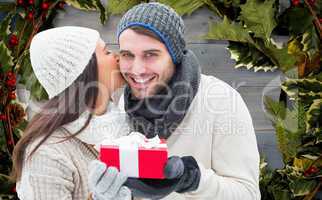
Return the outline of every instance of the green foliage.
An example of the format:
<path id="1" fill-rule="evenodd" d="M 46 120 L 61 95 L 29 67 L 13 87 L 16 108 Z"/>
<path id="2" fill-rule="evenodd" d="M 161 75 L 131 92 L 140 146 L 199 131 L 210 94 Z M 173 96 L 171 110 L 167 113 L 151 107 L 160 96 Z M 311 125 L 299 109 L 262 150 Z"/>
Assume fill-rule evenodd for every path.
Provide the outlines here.
<path id="1" fill-rule="evenodd" d="M 190 15 L 195 11 L 201 7 L 205 5 L 205 2 L 200 0 L 159 0 L 158 2 L 171 6 L 172 8 L 176 10 L 176 12 L 180 15 Z"/>
<path id="2" fill-rule="evenodd" d="M 249 34 L 250 32 L 251 31 L 245 28 L 239 23 L 234 22 L 230 22 L 228 18 L 224 17 L 223 21 L 220 23 L 210 23 L 209 27 L 209 31 L 207 35 L 203 37 L 205 38 L 203 39 L 216 40 L 227 40 L 236 42 L 240 42 L 247 43 L 247 42 L 252 43 L 252 39 Z"/>
<path id="3" fill-rule="evenodd" d="M 136 5 L 145 1 L 139 0 L 109 0 L 108 3 L 108 12 L 113 15 L 123 14 L 124 13 L 131 8 Z"/>
<path id="4" fill-rule="evenodd" d="M 245 67 L 243 68 L 251 69 L 253 68 L 255 72 L 260 71 L 273 71 L 278 68 L 277 67 L 265 54 L 249 43 L 242 43 L 234 42 L 230 41 L 228 47 L 227 47 L 230 52 L 231 56 L 232 59 L 236 61 L 235 68 L 240 68 Z"/>
<path id="5" fill-rule="evenodd" d="M 310 13 L 308 9 L 306 7 L 302 7 L 298 6 L 300 7 L 294 7 L 287 9 L 283 16 L 281 20 L 284 20 L 289 30 L 292 35 L 298 35 L 303 33 L 312 26 L 312 23 L 313 17 Z"/>
<path id="6" fill-rule="evenodd" d="M 91 0 L 93 1 L 85 0 L 65 0 L 66 2 L 67 3 L 78 9 L 88 11 L 93 11 L 98 10 L 100 13 L 100 19 L 102 24 L 104 24 L 106 22 L 107 18 L 107 12 L 105 8 L 102 4 L 100 0 Z"/>
<path id="7" fill-rule="evenodd" d="M 310 79 L 312 78 L 306 78 L 302 79 L 289 79 L 284 82 L 281 87 L 288 95 L 291 99 L 299 99 L 302 101 L 308 103 L 306 104 L 311 104 L 313 100 L 322 98 L 322 82 L 316 79 L 317 78 Z"/>
<path id="8" fill-rule="evenodd" d="M 0 22 L 0 38 L 4 39 L 2 40 L 7 40 L 8 38 L 9 33 L 10 35 L 10 25 L 12 20 L 13 14 L 13 12 L 9 12 L 9 14 L 7 14 L 5 18 Z"/>
<path id="9" fill-rule="evenodd" d="M 12 67 L 14 63 L 13 62 L 13 58 L 11 52 L 4 43 L 3 41 L 0 41 L 0 62 L 1 62 L 0 64 L 2 65 L 1 70 L 2 68 L 3 72 L 5 72 L 9 71 L 11 67 Z"/>
<path id="10" fill-rule="evenodd" d="M 311 128 L 320 127 L 322 126 L 322 99 L 315 99 L 308 110 L 306 114 L 307 122 L 306 120 L 307 130 L 308 132 Z"/>
<path id="11" fill-rule="evenodd" d="M 272 71 L 277 68 L 278 68 L 285 72 L 295 67 L 296 60 L 294 56 L 289 54 L 287 47 L 277 47 L 273 42 L 271 38 L 271 34 L 277 23 L 274 14 L 275 12 L 274 1 L 266 1 L 262 2 L 257 0 L 248 0 L 245 5 L 241 5 L 241 12 L 239 18 L 240 22 L 230 22 L 227 17 L 224 17 L 223 21 L 218 23 L 211 23 L 208 34 L 204 37 L 205 39 L 222 40 L 226 40 L 230 41 L 230 45 L 228 47 L 234 60 L 236 60 L 236 68 L 245 67 L 248 69 L 254 69 L 254 71 Z M 259 9 L 262 12 L 258 12 Z"/>
<path id="12" fill-rule="evenodd" d="M 248 0 L 247 2 L 239 7 L 241 7 L 240 20 L 244 22 L 245 26 L 254 33 L 256 37 L 264 39 L 269 39 L 273 30 L 277 24 L 277 23 L 274 16 L 275 10 L 274 6 L 275 0 L 257 1 L 259 0 Z"/>
<path id="13" fill-rule="evenodd" d="M 309 58 L 312 59 L 313 59 L 314 55 L 316 55 L 320 50 L 320 40 L 318 36 L 314 26 L 312 24 L 303 34 L 301 42 L 303 46 L 303 51 L 306 52 L 307 52 Z"/>
<path id="14" fill-rule="evenodd" d="M 15 7 L 15 3 L 9 2 L 0 2 L 0 12 L 8 12 L 12 11 Z"/>
<path id="15" fill-rule="evenodd" d="M 276 130 L 276 134 L 278 147 L 283 156 L 285 164 L 289 162 L 295 158 L 297 154 L 297 149 L 301 143 L 301 138 L 305 131 L 305 112 L 304 105 L 296 102 L 291 109 L 285 107 L 285 104 L 281 102 L 275 101 L 268 97 L 265 97 L 265 102 L 264 100 L 266 110 L 268 115 L 272 121 Z"/>

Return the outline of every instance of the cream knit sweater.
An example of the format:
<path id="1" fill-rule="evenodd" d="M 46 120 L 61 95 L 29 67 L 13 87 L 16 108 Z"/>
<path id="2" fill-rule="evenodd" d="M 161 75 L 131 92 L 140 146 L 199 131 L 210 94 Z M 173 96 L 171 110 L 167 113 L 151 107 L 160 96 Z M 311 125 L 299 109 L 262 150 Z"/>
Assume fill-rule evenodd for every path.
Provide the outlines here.
<path id="1" fill-rule="evenodd" d="M 74 133 L 82 127 L 87 118 L 88 113 L 84 113 L 80 118 L 58 130 L 33 154 L 30 160 L 25 160 L 21 180 L 17 184 L 17 191 L 18 195 L 21 200 L 83 200 L 87 199 L 89 195 L 88 180 L 89 164 L 92 160 L 97 159 L 98 153 L 92 146 L 105 139 L 113 139 L 128 134 L 129 130 L 125 118 L 125 114 L 120 112 L 111 102 L 108 110 L 103 116 L 94 116 L 88 127 L 80 134 L 75 138 L 62 142 L 62 137 L 69 134 L 66 130 Z M 27 155 L 30 152 L 40 139 L 38 139 L 27 148 Z"/>

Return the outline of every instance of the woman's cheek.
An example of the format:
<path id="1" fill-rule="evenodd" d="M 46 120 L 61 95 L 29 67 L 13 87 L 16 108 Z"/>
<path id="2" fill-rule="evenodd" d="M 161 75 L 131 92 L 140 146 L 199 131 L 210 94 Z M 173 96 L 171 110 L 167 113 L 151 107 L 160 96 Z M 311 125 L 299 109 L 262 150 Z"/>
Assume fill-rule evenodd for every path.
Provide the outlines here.
<path id="1" fill-rule="evenodd" d="M 130 64 L 121 60 L 120 59 L 119 67 L 121 72 L 124 73 L 128 72 L 130 70 L 131 66 Z"/>

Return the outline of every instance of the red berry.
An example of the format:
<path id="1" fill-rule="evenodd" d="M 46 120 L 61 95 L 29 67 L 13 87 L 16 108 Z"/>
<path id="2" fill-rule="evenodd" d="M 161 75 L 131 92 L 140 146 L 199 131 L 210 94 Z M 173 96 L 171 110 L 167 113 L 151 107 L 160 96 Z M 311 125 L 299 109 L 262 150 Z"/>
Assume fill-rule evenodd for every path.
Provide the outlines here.
<path id="1" fill-rule="evenodd" d="M 8 72 L 7 75 L 7 79 L 10 80 L 15 80 L 16 79 L 16 75 L 12 72 Z"/>
<path id="2" fill-rule="evenodd" d="M 18 40 L 18 37 L 16 35 L 12 34 L 10 38 L 10 40 Z"/>
<path id="3" fill-rule="evenodd" d="M 18 43 L 18 37 L 16 35 L 12 34 L 10 37 L 9 41 L 10 45 L 14 46 L 18 45 L 19 41 Z"/>
<path id="4" fill-rule="evenodd" d="M 313 166 L 311 166 L 308 170 L 309 173 L 313 174 L 319 171 L 317 167 Z"/>
<path id="5" fill-rule="evenodd" d="M 322 24 L 322 18 L 319 18 L 319 23 Z"/>
<path id="6" fill-rule="evenodd" d="M 8 96 L 9 98 L 9 99 L 13 100 L 16 99 L 16 95 L 15 92 L 10 92 Z"/>
<path id="7" fill-rule="evenodd" d="M 0 114 L 0 121 L 6 121 L 7 118 L 6 117 L 4 114 Z"/>
<path id="8" fill-rule="evenodd" d="M 29 21 L 33 20 L 34 16 L 34 13 L 31 11 L 29 11 L 26 17 L 28 21 L 29 19 Z"/>
<path id="9" fill-rule="evenodd" d="M 17 0 L 17 5 L 21 6 L 22 4 L 23 6 L 24 1 L 22 0 Z"/>
<path id="10" fill-rule="evenodd" d="M 309 4 L 312 6 L 314 6 L 315 2 L 315 0 L 308 0 Z"/>
<path id="11" fill-rule="evenodd" d="M 13 193 L 16 193 L 16 185 L 14 185 L 11 189 L 12 194 Z"/>
<path id="12" fill-rule="evenodd" d="M 49 3 L 45 2 L 44 1 L 41 5 L 41 8 L 44 10 L 48 10 L 49 8 Z"/>
<path id="13" fill-rule="evenodd" d="M 13 80 L 9 80 L 5 83 L 7 83 L 7 86 L 11 87 L 15 87 L 16 83 L 16 81 L 14 78 Z"/>
<path id="14" fill-rule="evenodd" d="M 292 4 L 295 6 L 298 6 L 300 4 L 300 0 L 292 0 Z"/>
<path id="15" fill-rule="evenodd" d="M 7 143 L 9 145 L 13 145 L 13 142 L 10 140 L 8 140 Z"/>
<path id="16" fill-rule="evenodd" d="M 318 172 L 319 170 L 317 167 L 313 166 L 311 166 L 311 167 L 307 169 L 304 173 L 304 176 L 309 176 Z"/>
<path id="17" fill-rule="evenodd" d="M 34 0 L 28 0 L 28 2 L 31 6 L 32 5 L 34 4 Z"/>

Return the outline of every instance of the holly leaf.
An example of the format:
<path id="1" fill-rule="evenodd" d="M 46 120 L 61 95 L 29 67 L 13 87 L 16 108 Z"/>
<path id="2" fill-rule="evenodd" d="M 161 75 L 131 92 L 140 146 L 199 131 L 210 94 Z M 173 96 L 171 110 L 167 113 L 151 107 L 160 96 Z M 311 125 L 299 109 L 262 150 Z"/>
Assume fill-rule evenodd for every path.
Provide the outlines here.
<path id="1" fill-rule="evenodd" d="M 281 87 L 287 94 L 290 98 L 291 100 L 298 99 L 307 102 L 305 103 L 310 105 L 315 99 L 322 99 L 322 82 L 316 79 L 305 78 L 303 79 L 289 79 L 283 82 Z"/>
<path id="2" fill-rule="evenodd" d="M 306 52 L 310 59 L 311 61 L 314 57 L 314 55 L 320 52 L 319 45 L 320 47 L 320 40 L 317 34 L 314 26 L 313 25 L 305 31 L 302 37 L 302 41 L 301 42 L 303 45 L 303 51 Z"/>
<path id="3" fill-rule="evenodd" d="M 277 25 L 274 14 L 276 9 L 274 6 L 275 0 L 267 0 L 263 1 L 253 0 L 247 0 L 246 3 L 240 6 L 241 10 L 240 16 L 239 19 L 243 21 L 248 29 L 255 33 L 255 37 L 261 38 L 265 40 L 269 40 L 272 32 L 273 30 L 276 26 Z"/>
<path id="4" fill-rule="evenodd" d="M 101 22 L 103 25 L 106 21 L 107 17 L 107 12 L 105 8 L 102 4 L 100 0 L 89 1 L 87 0 L 66 0 L 65 2 L 69 5 L 70 5 L 78 9 L 88 11 L 100 11 L 100 16 Z"/>
<path id="5" fill-rule="evenodd" d="M 100 13 L 100 16 L 101 24 L 105 24 L 106 20 L 107 22 L 108 16 L 107 11 L 105 7 L 103 5 L 100 0 L 95 0 L 94 3 L 98 11 L 99 9 Z"/>
<path id="6" fill-rule="evenodd" d="M 279 69 L 285 72 L 295 67 L 296 67 L 296 57 L 293 55 L 288 53 L 288 47 L 286 47 L 278 48 L 277 46 L 270 42 L 268 42 L 264 47 L 266 51 L 265 51 L 270 57 L 270 58 L 274 59 L 277 64 L 278 62 L 278 64 Z"/>
<path id="7" fill-rule="evenodd" d="M 109 0 L 108 3 L 108 12 L 113 15 L 117 15 L 122 14 L 126 12 L 131 8 L 140 3 L 141 3 L 141 0 Z"/>
<path id="8" fill-rule="evenodd" d="M 307 131 L 308 131 L 313 128 L 318 127 L 319 127 L 319 125 L 322 121 L 322 99 L 315 99 L 311 105 L 310 105 L 309 109 L 306 114 L 306 118 L 307 118 L 306 122 L 307 126 Z"/>
<path id="9" fill-rule="evenodd" d="M 13 12 L 9 13 L 8 13 L 5 18 L 1 21 L 0 26 L 0 38 L 3 38 L 1 39 L 6 40 L 8 35 L 10 35 L 10 24 L 12 23 L 13 13 Z"/>
<path id="10" fill-rule="evenodd" d="M 95 11 L 97 9 L 94 3 L 92 2 L 94 1 L 82 0 L 66 0 L 65 2 L 69 5 L 73 6 L 73 7 L 81 10 L 90 11 Z"/>
<path id="11" fill-rule="evenodd" d="M 159 2 L 170 6 L 171 7 L 176 10 L 177 13 L 182 16 L 183 15 L 190 15 L 195 11 L 201 7 L 205 5 L 205 3 L 204 1 L 196 0 L 159 0 Z"/>
<path id="12" fill-rule="evenodd" d="M 11 11 L 15 8 L 16 4 L 15 3 L 7 2 L 0 2 L 0 12 L 7 12 Z"/>
<path id="13" fill-rule="evenodd" d="M 270 58 L 249 43 L 231 42 L 229 42 L 228 49 L 229 50 L 231 55 L 231 59 L 235 60 L 236 61 L 235 68 L 247 68 L 248 70 L 253 69 L 255 72 L 260 71 L 274 71 L 278 67 L 271 62 Z"/>
<path id="14" fill-rule="evenodd" d="M 212 23 L 209 24 L 209 30 L 207 34 L 208 35 L 203 36 L 204 39 L 213 40 L 227 40 L 237 42 L 252 42 L 252 39 L 249 34 L 250 30 L 244 28 L 241 24 L 233 22 L 230 22 L 228 18 L 225 16 L 222 22 Z"/>
<path id="15" fill-rule="evenodd" d="M 286 11 L 285 18 L 286 18 L 285 21 L 288 22 L 289 31 L 294 35 L 299 35 L 304 33 L 312 24 L 313 18 L 309 10 L 305 7 L 292 7 Z"/>
<path id="16" fill-rule="evenodd" d="M 265 110 L 268 115 L 273 122 L 277 122 L 279 118 L 280 119 L 284 119 L 286 114 L 286 108 L 284 103 L 277 101 L 275 101 L 271 98 L 267 96 L 265 96 L 264 99 Z"/>
<path id="17" fill-rule="evenodd" d="M 297 38 L 293 37 L 294 38 L 289 39 L 288 44 L 288 53 L 291 54 L 292 54 L 296 56 L 305 56 L 305 54 L 302 50 L 303 48 L 303 44 L 301 44 L 301 43 Z"/>
<path id="18" fill-rule="evenodd" d="M 292 192 L 295 197 L 300 196 L 308 195 L 310 192 L 314 190 L 317 185 L 318 184 L 316 180 L 308 180 L 297 178 L 299 179 L 291 180 L 289 185 Z"/>
<path id="19" fill-rule="evenodd" d="M 12 66 L 13 68 L 14 63 L 13 62 L 13 55 L 12 57 L 11 52 L 4 43 L 3 41 L 0 41 L 0 64 L 2 65 L 1 69 L 5 72 L 9 71 Z"/>

